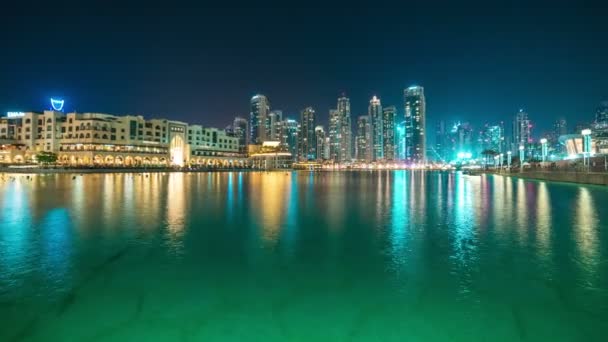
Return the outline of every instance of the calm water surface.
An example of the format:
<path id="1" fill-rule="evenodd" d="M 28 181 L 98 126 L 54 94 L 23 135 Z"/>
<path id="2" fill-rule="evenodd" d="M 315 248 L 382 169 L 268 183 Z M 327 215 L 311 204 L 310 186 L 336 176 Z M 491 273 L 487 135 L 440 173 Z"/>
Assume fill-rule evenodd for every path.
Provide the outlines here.
<path id="1" fill-rule="evenodd" d="M 272 173 L 118 174 L 73 176 L 69 175 L 38 175 L 29 180 L 22 176 L 0 175 L 0 341 L 498 341 L 608 341 L 608 188 L 517 180 L 498 176 L 469 177 L 454 173 L 396 171 L 383 173 Z"/>

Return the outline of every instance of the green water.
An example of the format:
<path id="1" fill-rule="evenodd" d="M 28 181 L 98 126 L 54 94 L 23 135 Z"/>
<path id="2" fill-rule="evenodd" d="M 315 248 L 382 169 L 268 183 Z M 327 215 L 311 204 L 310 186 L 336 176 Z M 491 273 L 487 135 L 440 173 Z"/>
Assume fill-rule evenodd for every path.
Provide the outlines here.
<path id="1" fill-rule="evenodd" d="M 270 173 L 116 174 L 75 176 L 68 175 L 0 176 L 0 341 L 468 341 L 608 341 L 608 188 L 518 180 L 499 176 L 465 176 L 455 173 L 397 171 L 381 173 Z"/>

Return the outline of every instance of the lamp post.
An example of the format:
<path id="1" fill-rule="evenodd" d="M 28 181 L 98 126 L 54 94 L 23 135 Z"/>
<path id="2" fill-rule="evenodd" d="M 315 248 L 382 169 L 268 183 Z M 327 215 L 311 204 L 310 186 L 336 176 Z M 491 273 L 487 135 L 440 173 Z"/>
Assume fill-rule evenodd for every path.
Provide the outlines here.
<path id="1" fill-rule="evenodd" d="M 587 165 L 587 170 L 589 167 L 589 163 L 590 165 L 589 159 L 591 152 L 591 130 L 589 129 L 585 129 L 581 131 L 581 133 L 583 137 L 583 159 L 584 165 Z M 587 158 L 587 162 L 585 164 L 585 158 Z"/>
<path id="2" fill-rule="evenodd" d="M 520 170 L 523 170 L 524 154 L 524 147 L 525 146 L 521 145 L 519 147 L 519 154 Z"/>
<path id="3" fill-rule="evenodd" d="M 504 157 L 504 155 L 505 154 L 501 153 L 499 155 L 499 161 L 500 169 L 502 170 L 503 161 Z"/>
<path id="4" fill-rule="evenodd" d="M 499 163 L 499 155 L 495 155 L 497 156 L 494 156 L 494 168 L 497 168 Z"/>
<path id="5" fill-rule="evenodd" d="M 511 164 L 512 152 L 513 151 L 507 151 L 507 164 L 510 171 Z"/>
<path id="6" fill-rule="evenodd" d="M 543 138 L 539 141 L 541 142 L 542 160 L 543 164 L 545 163 L 547 155 L 547 139 L 545 138 Z"/>

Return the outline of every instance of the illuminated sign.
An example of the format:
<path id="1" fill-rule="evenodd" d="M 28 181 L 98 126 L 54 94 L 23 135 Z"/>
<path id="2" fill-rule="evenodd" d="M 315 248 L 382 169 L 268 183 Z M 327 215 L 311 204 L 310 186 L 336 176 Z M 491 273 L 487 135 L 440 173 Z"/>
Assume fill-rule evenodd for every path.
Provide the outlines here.
<path id="1" fill-rule="evenodd" d="M 62 111 L 64 104 L 65 101 L 62 99 L 55 99 L 51 98 L 50 100 L 51 102 L 52 108 L 57 111 Z"/>
<path id="2" fill-rule="evenodd" d="M 10 118 L 19 118 L 24 116 L 26 114 L 23 112 L 16 112 L 10 111 L 12 112 L 7 112 L 7 117 Z"/>

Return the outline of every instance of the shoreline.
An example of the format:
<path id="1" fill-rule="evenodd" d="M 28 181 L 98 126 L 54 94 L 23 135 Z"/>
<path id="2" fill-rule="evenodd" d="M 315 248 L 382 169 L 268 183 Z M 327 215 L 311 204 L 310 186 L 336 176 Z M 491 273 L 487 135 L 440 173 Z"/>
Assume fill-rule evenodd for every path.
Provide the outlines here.
<path id="1" fill-rule="evenodd" d="M 118 168 L 114 169 L 102 168 L 97 169 L 61 168 L 0 168 L 0 174 L 100 174 L 123 173 L 178 173 L 201 172 L 233 172 L 237 171 L 241 172 L 246 171 L 256 171 L 258 170 L 246 169 L 195 169 L 187 170 L 168 168 Z"/>
<path id="2" fill-rule="evenodd" d="M 568 183 L 577 184 L 593 185 L 608 186 L 608 173 L 594 172 L 581 172 L 559 171 L 527 171 L 510 173 L 512 172 L 503 172 L 483 171 L 482 173 L 494 175 L 498 175 L 519 178 L 526 179 L 547 181 Z"/>

